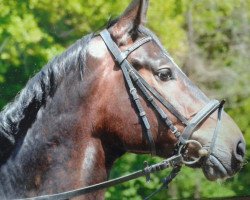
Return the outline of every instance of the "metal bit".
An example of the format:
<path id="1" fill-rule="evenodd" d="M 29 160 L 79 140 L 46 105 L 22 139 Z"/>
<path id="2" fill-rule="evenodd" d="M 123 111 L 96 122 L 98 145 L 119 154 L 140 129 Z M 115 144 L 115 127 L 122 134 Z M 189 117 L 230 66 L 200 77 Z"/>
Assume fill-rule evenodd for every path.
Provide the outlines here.
<path id="1" fill-rule="evenodd" d="M 198 152 L 200 157 L 204 157 L 208 156 L 209 153 L 208 150 L 204 149 L 205 148 L 201 148 Z"/>

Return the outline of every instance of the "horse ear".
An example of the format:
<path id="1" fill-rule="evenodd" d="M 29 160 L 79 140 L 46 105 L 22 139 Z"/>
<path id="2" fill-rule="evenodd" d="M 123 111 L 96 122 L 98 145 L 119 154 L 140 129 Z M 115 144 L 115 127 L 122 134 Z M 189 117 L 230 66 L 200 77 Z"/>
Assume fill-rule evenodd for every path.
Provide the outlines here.
<path id="1" fill-rule="evenodd" d="M 149 0 L 132 0 L 131 4 L 128 7 L 121 16 L 118 20 L 114 25 L 112 29 L 113 30 L 112 32 L 116 35 L 121 35 L 127 33 L 131 33 L 132 31 L 137 29 L 139 25 L 143 25 L 146 23 L 146 19 L 149 2 Z"/>

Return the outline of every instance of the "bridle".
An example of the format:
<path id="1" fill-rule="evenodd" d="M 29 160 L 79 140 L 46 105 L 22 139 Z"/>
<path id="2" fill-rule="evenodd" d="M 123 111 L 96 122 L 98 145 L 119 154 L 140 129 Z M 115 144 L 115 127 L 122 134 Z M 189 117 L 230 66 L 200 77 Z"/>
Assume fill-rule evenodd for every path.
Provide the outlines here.
<path id="1" fill-rule="evenodd" d="M 136 106 L 138 111 L 138 115 L 141 119 L 142 124 L 145 130 L 144 135 L 150 147 L 152 155 L 156 155 L 156 149 L 152 134 L 150 129 L 150 125 L 148 119 L 144 110 L 142 106 L 134 84 L 135 83 L 147 100 L 158 114 L 166 125 L 175 136 L 178 140 L 178 144 L 176 146 L 178 152 L 180 152 L 186 144 L 194 143 L 200 146 L 199 142 L 190 139 L 192 134 L 201 123 L 205 120 L 213 113 L 218 109 L 218 120 L 216 128 L 209 151 L 210 155 L 213 151 L 214 145 L 216 141 L 219 126 L 222 113 L 223 106 L 225 101 L 220 102 L 217 100 L 211 100 L 189 121 L 180 113 L 176 110 L 174 106 L 167 101 L 165 99 L 159 92 L 147 83 L 147 82 L 129 62 L 127 59 L 130 54 L 137 49 L 143 45 L 149 42 L 154 41 L 151 36 L 145 37 L 136 42 L 129 48 L 123 52 L 119 48 L 116 43 L 112 39 L 110 34 L 106 28 L 99 34 L 102 38 L 108 49 L 122 70 L 126 83 L 128 87 L 133 100 Z M 182 134 L 176 127 L 168 116 L 158 105 L 155 100 L 155 98 L 169 111 L 180 121 L 186 126 Z"/>
<path id="2" fill-rule="evenodd" d="M 99 190 L 119 184 L 145 175 L 148 182 L 150 179 L 150 174 L 172 167 L 173 169 L 169 175 L 164 180 L 162 186 L 146 199 L 150 198 L 164 188 L 166 188 L 171 181 L 177 176 L 183 164 L 188 165 L 192 165 L 198 162 L 203 157 L 208 157 L 213 154 L 217 137 L 220 127 L 223 108 L 225 101 L 211 100 L 190 120 L 187 119 L 171 104 L 155 89 L 147 83 L 147 82 L 129 62 L 127 59 L 131 53 L 145 44 L 154 40 L 150 37 L 145 37 L 136 42 L 129 48 L 126 51 L 122 52 L 112 38 L 109 32 L 106 29 L 99 33 L 110 52 L 121 69 L 126 83 L 133 101 L 137 109 L 142 125 L 145 130 L 143 133 L 148 145 L 149 145 L 151 154 L 156 156 L 156 146 L 151 131 L 149 121 L 141 103 L 136 87 L 133 85 L 135 84 L 166 125 L 178 140 L 172 157 L 162 161 L 161 163 L 156 164 L 149 166 L 146 162 L 144 169 L 138 171 L 125 176 L 82 188 L 57 194 L 48 195 L 24 199 L 27 200 L 57 200 L 61 199 L 64 200 Z M 203 122 L 215 112 L 218 109 L 218 117 L 217 122 L 211 142 L 210 146 L 208 149 L 202 146 L 198 141 L 190 139 L 193 133 L 197 128 Z M 179 131 L 161 107 L 157 104 L 155 98 L 161 104 L 180 121 L 185 127 L 182 133 Z M 199 157 L 188 160 L 186 159 L 185 154 L 187 146 L 191 143 L 199 147 L 198 153 Z"/>

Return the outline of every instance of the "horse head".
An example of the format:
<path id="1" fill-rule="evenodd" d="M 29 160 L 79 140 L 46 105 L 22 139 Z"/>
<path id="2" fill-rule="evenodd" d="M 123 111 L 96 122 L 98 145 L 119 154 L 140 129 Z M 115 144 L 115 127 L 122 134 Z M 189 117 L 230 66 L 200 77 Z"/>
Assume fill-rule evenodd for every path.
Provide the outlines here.
<path id="1" fill-rule="evenodd" d="M 148 1 L 140 0 L 134 0 L 121 16 L 118 20 L 113 21 L 108 28 L 109 33 L 121 51 L 125 51 L 130 48 L 141 39 L 150 36 L 152 40 L 141 46 L 129 54 L 127 59 L 130 63 L 146 81 L 152 87 L 159 93 L 189 122 L 209 103 L 209 98 L 196 86 L 191 81 L 182 71 L 164 49 L 159 40 L 149 29 L 145 28 L 146 16 L 148 5 Z M 96 60 L 89 65 L 102 73 L 98 74 L 100 82 L 96 83 L 100 86 L 96 91 L 99 97 L 102 95 L 104 99 L 99 99 L 101 103 L 100 107 L 105 110 L 103 125 L 113 134 L 109 134 L 117 139 L 119 149 L 136 153 L 151 153 L 143 134 L 143 129 L 140 118 L 138 118 L 136 106 L 132 103 L 119 64 L 107 47 L 102 38 L 98 36 L 91 41 L 88 54 L 89 58 Z M 245 144 L 244 139 L 240 130 L 228 114 L 223 111 L 220 128 L 217 134 L 215 144 L 212 144 L 215 130 L 217 126 L 218 115 L 215 111 L 201 121 L 193 131 L 190 139 L 197 141 L 204 147 L 215 146 L 212 154 L 207 155 L 195 164 L 189 165 L 193 167 L 202 167 L 204 173 L 208 179 L 212 180 L 229 177 L 235 174 L 241 168 L 245 152 Z M 153 139 L 155 143 L 156 151 L 156 155 L 163 157 L 168 157 L 173 154 L 174 149 L 178 141 L 172 132 L 170 128 L 165 125 L 139 89 L 141 102 L 151 126 Z M 182 133 L 185 128 L 183 122 L 168 109 L 164 108 L 158 100 L 157 103 L 167 114 L 175 127 Z M 195 143 L 188 145 L 187 152 L 187 157 L 197 157 L 198 147 Z"/>

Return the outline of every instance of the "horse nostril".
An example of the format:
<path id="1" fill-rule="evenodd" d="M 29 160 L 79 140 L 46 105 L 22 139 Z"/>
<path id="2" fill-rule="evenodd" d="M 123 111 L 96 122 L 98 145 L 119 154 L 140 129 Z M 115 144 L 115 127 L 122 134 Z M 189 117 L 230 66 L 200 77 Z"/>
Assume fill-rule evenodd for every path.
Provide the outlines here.
<path id="1" fill-rule="evenodd" d="M 236 150 L 236 155 L 237 153 L 236 157 L 239 157 L 240 156 L 241 161 L 243 159 L 245 155 L 246 147 L 244 146 L 246 146 L 244 142 L 241 140 L 240 140 L 237 145 Z"/>

